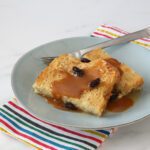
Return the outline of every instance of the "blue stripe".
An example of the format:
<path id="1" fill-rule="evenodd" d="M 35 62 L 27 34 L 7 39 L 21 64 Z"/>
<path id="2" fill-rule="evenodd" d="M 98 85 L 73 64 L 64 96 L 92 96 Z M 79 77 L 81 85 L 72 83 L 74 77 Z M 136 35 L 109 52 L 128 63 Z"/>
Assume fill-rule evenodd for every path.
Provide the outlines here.
<path id="1" fill-rule="evenodd" d="M 109 136 L 110 134 L 110 132 L 105 130 L 95 130 L 99 132 L 100 132 Z"/>
<path id="2" fill-rule="evenodd" d="M 42 137 L 32 132 L 21 127 L 13 121 L 1 113 L 0 114 L 1 116 L 8 121 L 14 126 L 21 131 L 22 131 L 28 134 L 41 140 L 50 144 L 54 145 L 58 147 L 63 148 L 66 150 L 76 150 L 73 148 L 64 146 L 49 140 Z"/>

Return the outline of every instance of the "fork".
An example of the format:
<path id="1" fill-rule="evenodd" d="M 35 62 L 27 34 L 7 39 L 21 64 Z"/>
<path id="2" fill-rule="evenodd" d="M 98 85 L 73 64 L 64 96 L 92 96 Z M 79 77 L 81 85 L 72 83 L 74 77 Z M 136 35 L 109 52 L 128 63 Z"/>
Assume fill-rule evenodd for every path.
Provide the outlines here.
<path id="1" fill-rule="evenodd" d="M 74 56 L 74 57 L 81 58 L 85 54 L 89 52 L 94 49 L 99 48 L 106 48 L 112 46 L 121 44 L 125 43 L 138 39 L 142 38 L 146 38 L 150 37 L 150 27 L 146 28 L 132 33 L 126 34 L 128 35 L 121 36 L 121 37 L 110 40 L 104 42 L 98 43 L 94 45 L 89 46 L 83 49 L 70 53 L 68 53 Z M 48 65 L 51 61 L 57 57 L 59 56 L 49 56 L 47 57 L 41 57 L 40 60 L 42 60 L 44 64 Z"/>

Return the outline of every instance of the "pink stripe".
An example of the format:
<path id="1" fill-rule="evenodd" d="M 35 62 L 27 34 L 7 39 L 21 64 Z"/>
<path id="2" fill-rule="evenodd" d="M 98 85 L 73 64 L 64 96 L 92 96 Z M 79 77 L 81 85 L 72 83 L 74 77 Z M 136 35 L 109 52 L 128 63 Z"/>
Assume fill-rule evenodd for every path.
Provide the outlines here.
<path id="1" fill-rule="evenodd" d="M 118 28 L 104 25 L 101 25 L 102 27 L 110 29 L 118 32 L 123 34 L 127 34 L 129 33 Z M 143 38 L 141 39 L 140 40 L 148 42 L 150 42 L 150 40 L 148 39 Z"/>
<path id="2" fill-rule="evenodd" d="M 104 25 L 100 25 L 105 28 L 111 29 L 118 32 L 123 34 L 127 34 L 129 32 L 126 32 L 118 28 L 108 26 Z"/>
<path id="3" fill-rule="evenodd" d="M 102 142 L 101 140 L 94 137 L 85 135 L 71 130 L 67 129 L 63 127 L 51 124 L 40 119 L 34 116 L 28 112 L 24 109 L 15 104 L 11 101 L 7 102 L 14 107 L 18 109 L 31 117 L 48 125 L 52 126 L 56 128 L 64 131 L 75 135 L 89 139 L 99 143 L 103 143 Z"/>
<path id="4" fill-rule="evenodd" d="M 139 39 L 147 42 L 150 42 L 150 40 L 149 39 L 141 38 L 143 39 Z"/>
<path id="5" fill-rule="evenodd" d="M 113 38 L 109 36 L 98 32 L 93 32 L 93 34 L 100 36 L 102 36 L 106 38 L 112 39 Z"/>
<path id="6" fill-rule="evenodd" d="M 37 144 L 42 146 L 51 150 L 58 150 L 54 148 L 43 143 L 42 143 L 31 137 L 18 131 L 11 126 L 3 120 L 1 118 L 0 121 L 2 123 L 8 128 L 16 134 L 30 140 L 31 141 Z"/>

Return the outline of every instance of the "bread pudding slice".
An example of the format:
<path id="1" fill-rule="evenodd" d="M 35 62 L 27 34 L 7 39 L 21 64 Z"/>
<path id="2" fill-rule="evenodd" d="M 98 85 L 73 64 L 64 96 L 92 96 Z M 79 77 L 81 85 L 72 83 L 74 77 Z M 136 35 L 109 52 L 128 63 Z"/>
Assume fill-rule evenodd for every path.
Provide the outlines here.
<path id="1" fill-rule="evenodd" d="M 41 95 L 43 95 L 47 97 L 53 97 L 57 100 L 60 99 L 65 103 L 70 103 L 81 110 L 98 116 L 101 116 L 105 109 L 109 99 L 111 95 L 111 93 L 115 85 L 119 83 L 120 79 L 120 73 L 117 68 L 108 62 L 102 59 L 96 59 L 87 63 L 85 62 L 81 62 L 81 60 L 74 57 L 68 54 L 66 54 L 58 57 L 51 62 L 48 67 L 45 68 L 40 74 L 35 81 L 34 85 L 33 83 L 33 88 L 35 92 Z"/>
<path id="2" fill-rule="evenodd" d="M 142 86 L 144 82 L 143 78 L 137 73 L 135 71 L 125 64 L 124 64 L 113 58 L 107 53 L 103 50 L 98 48 L 99 49 L 96 49 L 92 51 L 85 55 L 84 56 L 84 57 L 89 59 L 93 61 L 93 60 L 102 59 L 106 60 L 108 62 L 114 66 L 118 68 L 121 74 L 121 78 L 120 82 L 116 85 L 115 90 L 119 95 L 118 94 L 118 98 L 120 98 L 128 94 L 132 91 L 141 89 Z"/>

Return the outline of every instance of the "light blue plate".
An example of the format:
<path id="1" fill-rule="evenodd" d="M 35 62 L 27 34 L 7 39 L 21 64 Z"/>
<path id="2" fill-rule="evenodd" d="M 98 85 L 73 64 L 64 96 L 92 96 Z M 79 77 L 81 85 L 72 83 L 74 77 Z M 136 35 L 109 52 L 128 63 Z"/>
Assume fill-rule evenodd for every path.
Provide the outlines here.
<path id="1" fill-rule="evenodd" d="M 45 67 L 39 59 L 40 57 L 45 56 L 54 56 L 78 50 L 95 43 L 106 40 L 92 37 L 76 37 L 72 38 L 64 39 L 48 43 L 44 45 L 38 47 L 30 51 L 20 58 L 16 64 L 13 70 L 12 75 L 12 87 L 15 94 L 18 99 L 21 103 L 27 110 L 35 115 L 40 118 L 51 123 L 57 124 L 65 126 L 76 127 L 84 129 L 87 128 L 99 129 L 102 128 L 113 127 L 128 124 L 145 117 L 150 115 L 150 51 L 140 46 L 131 43 L 118 46 L 111 47 L 106 49 L 109 54 L 132 67 L 133 69 L 144 77 L 145 82 L 144 87 L 138 101 L 134 105 L 134 106 L 127 110 L 121 113 L 106 113 L 100 118 L 95 116 L 84 113 L 80 113 L 70 112 L 59 110 L 54 108 L 50 105 L 45 102 L 42 98 L 34 93 L 32 89 L 32 85 L 35 79 L 38 75 Z"/>

